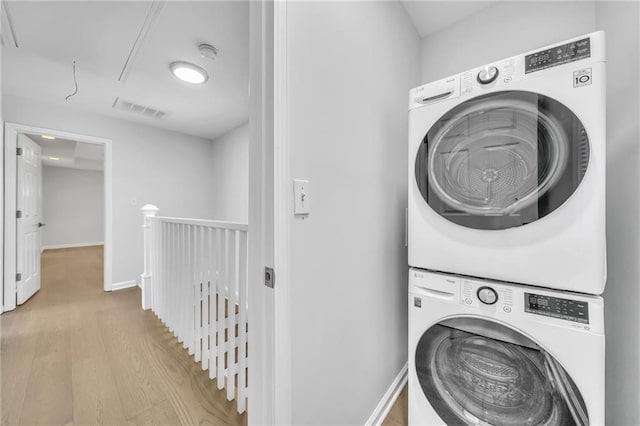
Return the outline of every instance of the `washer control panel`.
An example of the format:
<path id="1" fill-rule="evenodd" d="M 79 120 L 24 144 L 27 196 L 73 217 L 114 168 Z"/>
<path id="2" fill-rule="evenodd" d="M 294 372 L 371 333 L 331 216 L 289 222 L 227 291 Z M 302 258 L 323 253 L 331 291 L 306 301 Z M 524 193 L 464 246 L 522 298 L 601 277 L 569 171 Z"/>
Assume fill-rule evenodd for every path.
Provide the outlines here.
<path id="1" fill-rule="evenodd" d="M 566 298 L 555 297 L 531 292 L 524 292 L 525 304 L 525 312 L 576 322 L 584 324 L 589 324 L 589 305 L 587 301 L 574 300 Z"/>
<path id="2" fill-rule="evenodd" d="M 409 301 L 411 308 L 426 313 L 431 312 L 435 308 L 445 315 L 475 315 L 492 317 L 508 323 L 532 322 L 598 334 L 604 334 L 604 306 L 602 297 L 503 282 L 425 270 L 411 267 L 409 278 Z"/>
<path id="3" fill-rule="evenodd" d="M 513 289 L 502 285 L 486 282 L 477 281 L 467 278 L 462 278 L 461 283 L 462 290 L 460 303 L 469 306 L 494 311 L 499 310 L 506 313 L 511 313 L 513 310 Z"/>

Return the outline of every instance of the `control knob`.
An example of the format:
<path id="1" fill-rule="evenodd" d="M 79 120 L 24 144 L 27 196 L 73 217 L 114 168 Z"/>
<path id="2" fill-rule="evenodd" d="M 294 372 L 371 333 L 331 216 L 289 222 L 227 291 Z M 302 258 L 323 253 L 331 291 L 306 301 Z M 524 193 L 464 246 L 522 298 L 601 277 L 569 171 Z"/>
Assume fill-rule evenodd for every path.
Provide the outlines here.
<path id="1" fill-rule="evenodd" d="M 499 73 L 498 69 L 494 66 L 488 66 L 479 71 L 477 77 L 477 81 L 481 84 L 488 84 L 492 82 L 497 78 Z"/>
<path id="2" fill-rule="evenodd" d="M 481 287 L 477 290 L 477 296 L 479 300 L 483 303 L 487 305 L 491 305 L 496 303 L 498 299 L 498 295 L 496 291 L 489 287 L 485 286 Z"/>

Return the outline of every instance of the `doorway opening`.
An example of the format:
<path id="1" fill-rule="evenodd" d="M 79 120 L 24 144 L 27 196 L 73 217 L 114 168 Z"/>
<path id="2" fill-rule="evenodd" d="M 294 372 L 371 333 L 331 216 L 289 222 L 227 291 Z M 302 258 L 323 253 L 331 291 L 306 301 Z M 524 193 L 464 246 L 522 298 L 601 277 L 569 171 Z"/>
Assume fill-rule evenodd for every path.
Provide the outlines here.
<path id="1" fill-rule="evenodd" d="M 43 248 L 60 248 L 81 244 L 103 244 L 103 291 L 112 291 L 112 270 L 111 224 L 112 212 L 111 189 L 111 141 L 107 139 L 26 125 L 5 122 L 4 227 L 5 231 L 3 311 L 12 310 L 30 298 L 40 287 L 40 258 Z M 94 189 L 92 197 L 101 192 L 102 211 L 94 214 L 99 214 L 97 235 L 103 237 L 95 241 L 81 241 L 91 237 L 85 232 L 81 238 L 77 232 L 82 225 L 75 217 L 56 217 L 52 231 L 47 230 L 43 241 L 43 230 L 47 225 L 43 216 L 43 171 L 54 177 L 51 182 L 62 183 L 74 175 L 83 181 L 84 190 Z M 83 200 L 69 199 L 65 201 L 54 195 L 50 206 L 57 215 L 72 212 L 74 202 L 81 204 Z M 54 233 L 65 228 L 69 240 L 66 242 Z M 53 165 L 74 165 L 61 173 L 62 168 Z M 95 199 L 89 202 L 95 207 Z"/>

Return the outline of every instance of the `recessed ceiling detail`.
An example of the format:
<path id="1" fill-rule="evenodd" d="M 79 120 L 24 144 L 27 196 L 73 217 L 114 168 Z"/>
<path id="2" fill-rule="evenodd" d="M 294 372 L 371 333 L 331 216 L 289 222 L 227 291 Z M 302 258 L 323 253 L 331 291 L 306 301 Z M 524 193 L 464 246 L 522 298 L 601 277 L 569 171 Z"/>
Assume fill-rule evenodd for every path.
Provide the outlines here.
<path id="1" fill-rule="evenodd" d="M 8 4 L 20 47 L 2 46 L 2 95 L 43 103 L 42 107 L 76 109 L 211 140 L 246 122 L 249 111 L 248 85 L 249 81 L 249 1 L 170 1 L 153 3 L 150 1 L 9 1 Z M 187 86 L 170 73 L 169 64 L 174 61 L 185 61 L 205 68 L 210 77 L 206 84 Z M 149 119 L 150 115 L 160 118 L 161 114 L 150 111 L 135 114 L 113 107 L 116 96 L 130 103 L 167 113 L 160 119 Z M 76 60 L 80 92 L 67 103 L 64 99 L 74 88 L 71 76 L 71 63 Z M 198 46 L 203 43 L 213 44 L 218 53 L 215 60 L 202 58 Z M 7 21 L 2 17 L 2 32 L 9 33 Z M 117 80 L 122 73 L 126 81 Z M 5 44 L 10 36 L 4 34 Z"/>
<path id="2" fill-rule="evenodd" d="M 7 2 L 2 1 L 2 27 L 6 28 L 2 32 L 2 39 L 3 45 L 19 48 L 12 17 Z"/>
<path id="3" fill-rule="evenodd" d="M 155 27 L 161 12 L 165 4 L 166 0 L 154 1 L 152 2 L 148 13 L 141 29 L 132 47 L 118 79 L 120 82 L 125 82 L 133 66 L 138 52 L 146 40 L 151 30 Z"/>
<path id="4" fill-rule="evenodd" d="M 139 114 L 149 117 L 159 119 L 164 117 L 168 114 L 163 111 L 147 106 L 142 105 L 129 101 L 122 99 L 121 100 L 118 96 L 115 100 L 112 107 L 115 109 L 127 112 Z"/>
<path id="5" fill-rule="evenodd" d="M 58 167 L 99 171 L 103 170 L 104 160 L 104 147 L 99 144 L 95 144 L 60 138 L 54 140 L 48 139 L 43 139 L 41 135 L 25 134 L 42 148 L 42 152 L 41 159 L 44 166 Z"/>

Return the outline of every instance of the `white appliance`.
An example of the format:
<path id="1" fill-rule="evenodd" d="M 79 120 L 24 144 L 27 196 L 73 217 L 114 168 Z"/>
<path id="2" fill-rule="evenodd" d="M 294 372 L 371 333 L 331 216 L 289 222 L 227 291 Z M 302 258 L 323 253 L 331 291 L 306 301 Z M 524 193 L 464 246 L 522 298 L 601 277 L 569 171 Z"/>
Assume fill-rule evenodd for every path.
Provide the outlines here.
<path id="1" fill-rule="evenodd" d="M 411 269 L 409 284 L 409 425 L 538 425 L 543 426 L 604 425 L 604 389 L 605 347 L 603 301 L 601 297 L 472 279 L 454 275 L 434 273 Z"/>
<path id="2" fill-rule="evenodd" d="M 606 279 L 605 222 L 605 41 L 603 32 L 595 32 L 470 70 L 411 90 L 409 117 L 409 266 L 592 294 L 602 294 Z"/>

